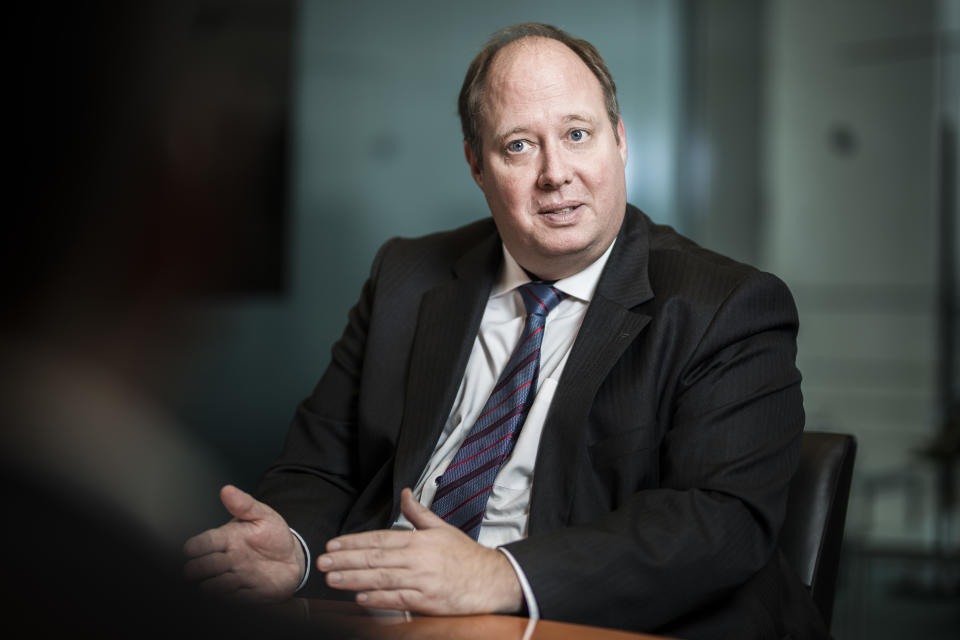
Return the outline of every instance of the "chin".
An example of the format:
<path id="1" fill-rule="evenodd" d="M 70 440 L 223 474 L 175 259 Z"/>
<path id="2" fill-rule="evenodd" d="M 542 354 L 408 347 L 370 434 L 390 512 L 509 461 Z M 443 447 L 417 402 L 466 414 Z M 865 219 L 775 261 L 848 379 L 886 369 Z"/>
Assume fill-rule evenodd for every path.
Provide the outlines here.
<path id="1" fill-rule="evenodd" d="M 559 257 L 575 255 L 588 251 L 597 241 L 592 238 L 584 238 L 583 234 L 574 229 L 556 229 L 539 243 L 539 253 L 546 257 Z"/>

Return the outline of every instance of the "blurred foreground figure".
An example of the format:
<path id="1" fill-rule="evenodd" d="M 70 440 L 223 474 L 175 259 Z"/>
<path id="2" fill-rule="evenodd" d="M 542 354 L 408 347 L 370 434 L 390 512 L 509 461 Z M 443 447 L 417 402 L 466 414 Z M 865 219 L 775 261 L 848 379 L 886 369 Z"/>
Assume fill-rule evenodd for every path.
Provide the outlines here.
<path id="1" fill-rule="evenodd" d="M 207 232 L 203 209 L 188 206 L 195 194 L 179 191 L 155 153 L 158 122 L 138 93 L 148 78 L 150 6 L 94 5 L 65 6 L 26 17 L 30 48 L 21 98 L 26 106 L 21 132 L 27 140 L 17 159 L 25 173 L 15 186 L 24 198 L 2 236 L 4 306 L 0 326 L 0 490 L 4 507 L 2 593 L 6 625 L 40 636 L 88 637 L 171 637 L 209 633 L 242 637 L 295 636 L 301 631 L 231 605 L 202 598 L 182 578 L 182 537 L 223 517 L 214 493 L 225 475 L 219 464 L 167 410 L 168 400 L 193 341 L 203 337 L 202 328 L 191 326 L 182 310 L 183 299 L 216 275 L 226 254 Z"/>

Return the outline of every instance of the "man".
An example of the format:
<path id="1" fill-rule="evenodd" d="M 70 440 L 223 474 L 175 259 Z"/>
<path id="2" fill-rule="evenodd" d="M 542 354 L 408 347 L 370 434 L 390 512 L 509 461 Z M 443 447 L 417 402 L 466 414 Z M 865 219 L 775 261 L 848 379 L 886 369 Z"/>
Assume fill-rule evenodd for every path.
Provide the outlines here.
<path id="1" fill-rule="evenodd" d="M 812 603 L 775 548 L 789 481 L 796 465 L 803 414 L 795 357 L 796 313 L 788 290 L 774 278 L 700 248 L 626 204 L 624 174 L 628 149 L 611 76 L 593 46 L 546 25 L 519 25 L 496 33 L 468 70 L 459 99 L 466 160 L 492 212 L 492 219 L 420 239 L 391 241 L 382 248 L 325 376 L 297 412 L 281 459 L 267 472 L 258 490 L 261 502 L 231 486 L 220 494 L 234 521 L 187 541 L 187 573 L 210 589 L 258 599 L 279 599 L 300 592 L 327 597 L 337 589 L 368 606 L 437 614 L 512 612 L 689 637 L 817 637 L 820 627 Z M 512 444 L 481 500 L 482 521 L 460 522 L 443 503 L 451 475 L 476 454 L 464 455 L 492 404 L 505 379 L 497 380 L 528 339 L 530 288 L 556 296 L 540 328 L 539 374 L 520 386 L 538 390 L 519 408 L 526 420 L 502 439 Z"/>

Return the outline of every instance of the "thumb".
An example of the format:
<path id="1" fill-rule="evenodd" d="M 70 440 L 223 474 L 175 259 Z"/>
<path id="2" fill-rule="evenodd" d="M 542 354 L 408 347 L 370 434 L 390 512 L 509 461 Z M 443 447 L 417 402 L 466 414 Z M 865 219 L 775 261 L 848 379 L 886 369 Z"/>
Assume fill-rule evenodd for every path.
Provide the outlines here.
<path id="1" fill-rule="evenodd" d="M 249 494 L 232 485 L 225 485 L 220 492 L 220 498 L 223 504 L 230 514 L 239 520 L 248 521 L 263 519 L 274 513 L 272 509 L 263 503 L 258 501 Z"/>
<path id="2" fill-rule="evenodd" d="M 416 529 L 427 529 L 450 525 L 430 510 L 419 503 L 414 497 L 412 491 L 408 488 L 404 488 L 401 494 L 401 512 Z"/>

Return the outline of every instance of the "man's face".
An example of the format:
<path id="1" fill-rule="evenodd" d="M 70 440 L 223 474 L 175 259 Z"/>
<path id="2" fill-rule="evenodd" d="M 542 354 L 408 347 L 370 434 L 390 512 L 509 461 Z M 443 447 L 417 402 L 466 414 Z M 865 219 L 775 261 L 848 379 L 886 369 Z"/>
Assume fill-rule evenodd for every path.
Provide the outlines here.
<path id="1" fill-rule="evenodd" d="M 627 152 L 622 120 L 618 124 L 619 142 L 607 115 L 602 88 L 596 77 L 574 52 L 558 41 L 544 38 L 526 38 L 509 44 L 497 53 L 487 74 L 482 105 L 480 131 L 483 158 L 481 164 L 466 144 L 464 149 L 474 178 L 484 194 L 505 246 L 524 268 L 547 280 L 559 279 L 574 274 L 592 263 L 605 251 L 619 231 L 625 211 L 626 195 L 624 172 Z"/>

